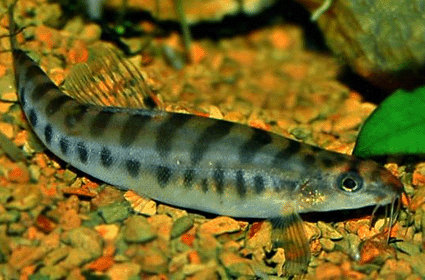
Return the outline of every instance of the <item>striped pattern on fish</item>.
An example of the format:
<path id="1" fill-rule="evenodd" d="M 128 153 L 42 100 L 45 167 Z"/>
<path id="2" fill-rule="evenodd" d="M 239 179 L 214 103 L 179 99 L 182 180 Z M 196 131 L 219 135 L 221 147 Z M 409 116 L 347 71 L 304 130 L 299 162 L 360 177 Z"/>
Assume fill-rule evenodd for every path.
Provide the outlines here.
<path id="1" fill-rule="evenodd" d="M 18 47 L 14 35 L 16 28 L 13 19 L 13 9 L 9 9 L 10 28 L 17 90 L 22 107 L 33 130 L 50 151 L 65 161 L 88 174 L 121 188 L 135 190 L 144 196 L 177 206 L 237 217 L 271 218 L 274 228 L 287 232 L 286 238 L 297 238 L 296 246 L 303 247 L 300 254 L 291 253 L 304 268 L 309 259 L 308 244 L 305 239 L 302 226 L 297 224 L 299 219 L 298 213 L 347 209 L 392 203 L 403 191 L 402 183 L 388 171 L 374 162 L 328 151 L 292 140 L 263 130 L 236 123 L 186 114 L 144 109 L 105 107 L 80 103 L 62 92 L 30 57 Z M 290 254 L 286 252 L 287 259 L 291 262 Z"/>

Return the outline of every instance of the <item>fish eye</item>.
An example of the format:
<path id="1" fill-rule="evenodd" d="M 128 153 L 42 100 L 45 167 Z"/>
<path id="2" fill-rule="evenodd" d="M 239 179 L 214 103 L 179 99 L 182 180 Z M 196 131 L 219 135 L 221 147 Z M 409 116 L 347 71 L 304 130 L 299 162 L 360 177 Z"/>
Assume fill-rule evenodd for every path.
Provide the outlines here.
<path id="1" fill-rule="evenodd" d="M 346 192 L 355 192 L 361 189 L 363 185 L 363 180 L 357 173 L 353 172 L 345 172 L 338 176 L 337 180 L 336 181 L 337 186 L 342 190 Z"/>

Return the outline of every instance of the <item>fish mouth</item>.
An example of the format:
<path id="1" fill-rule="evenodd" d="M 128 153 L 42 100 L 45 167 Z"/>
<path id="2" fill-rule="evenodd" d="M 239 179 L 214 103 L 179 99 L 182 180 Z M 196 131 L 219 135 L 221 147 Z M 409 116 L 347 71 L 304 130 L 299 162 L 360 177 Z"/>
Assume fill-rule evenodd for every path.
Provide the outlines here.
<path id="1" fill-rule="evenodd" d="M 404 186 L 402 182 L 395 176 L 390 172 L 387 170 L 385 169 L 380 172 L 380 179 L 385 187 L 386 186 L 387 186 L 391 188 L 392 190 L 393 191 L 399 195 L 401 195 L 404 191 Z"/>

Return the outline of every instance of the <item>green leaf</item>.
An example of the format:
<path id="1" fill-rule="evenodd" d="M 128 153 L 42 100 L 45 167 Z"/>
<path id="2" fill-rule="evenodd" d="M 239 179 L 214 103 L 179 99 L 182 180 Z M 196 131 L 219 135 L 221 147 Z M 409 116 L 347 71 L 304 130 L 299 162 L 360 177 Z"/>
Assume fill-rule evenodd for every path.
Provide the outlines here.
<path id="1" fill-rule="evenodd" d="M 362 157 L 380 156 L 384 155 L 415 154 L 425 154 L 425 87 L 415 89 L 413 92 L 398 90 L 385 100 L 367 119 L 360 132 L 353 152 L 354 155 Z"/>

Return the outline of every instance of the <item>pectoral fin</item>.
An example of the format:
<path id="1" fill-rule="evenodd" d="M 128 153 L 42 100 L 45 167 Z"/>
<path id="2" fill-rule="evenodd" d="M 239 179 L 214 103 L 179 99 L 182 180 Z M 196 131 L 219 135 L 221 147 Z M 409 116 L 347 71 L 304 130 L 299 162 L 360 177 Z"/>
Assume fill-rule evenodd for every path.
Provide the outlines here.
<path id="1" fill-rule="evenodd" d="M 286 260 L 284 265 L 285 273 L 291 275 L 305 273 L 307 269 L 310 259 L 310 247 L 304 229 L 303 222 L 299 215 L 295 212 L 289 212 L 276 217 L 268 218 L 272 225 L 272 238 L 273 246 L 283 248 Z"/>

